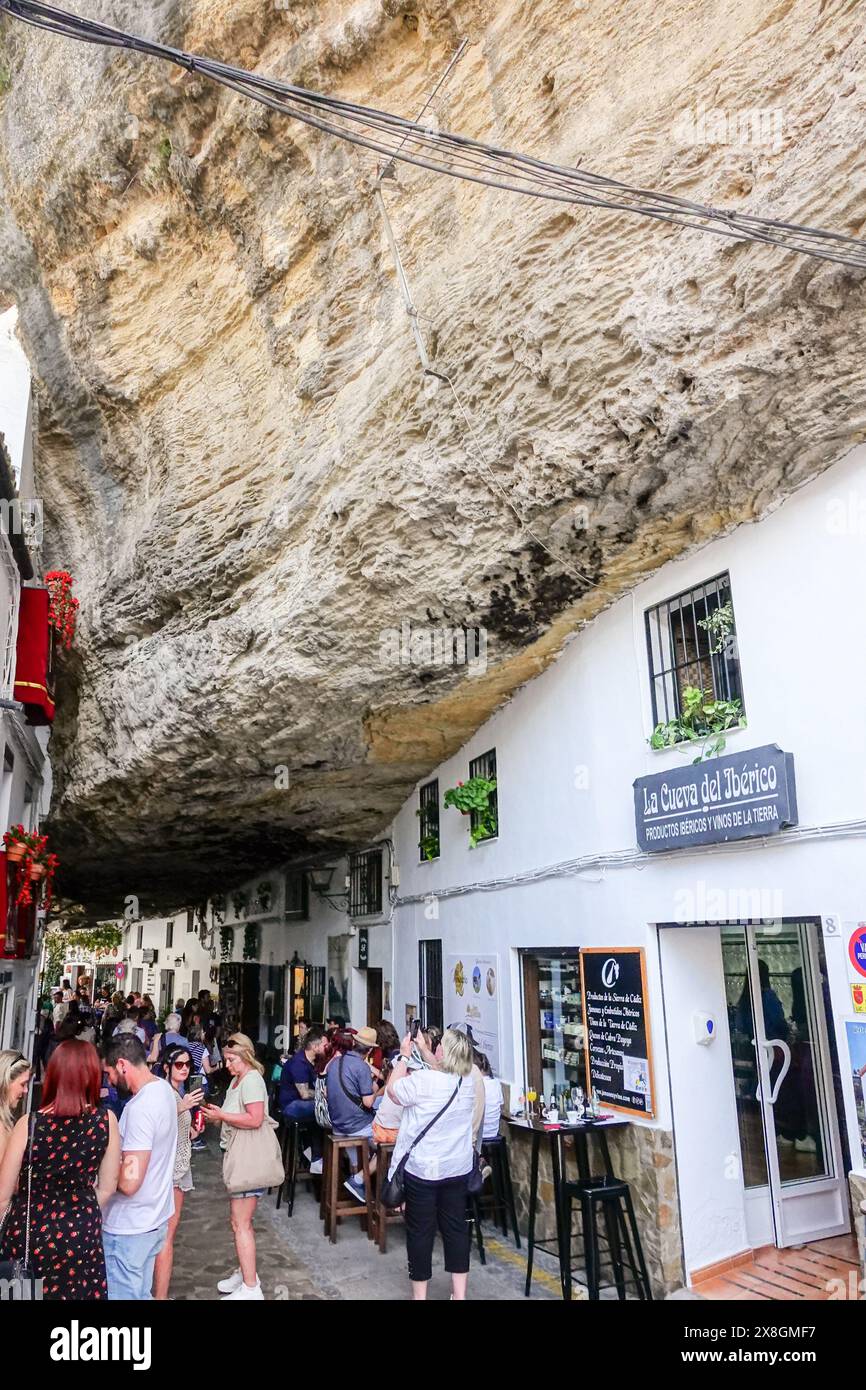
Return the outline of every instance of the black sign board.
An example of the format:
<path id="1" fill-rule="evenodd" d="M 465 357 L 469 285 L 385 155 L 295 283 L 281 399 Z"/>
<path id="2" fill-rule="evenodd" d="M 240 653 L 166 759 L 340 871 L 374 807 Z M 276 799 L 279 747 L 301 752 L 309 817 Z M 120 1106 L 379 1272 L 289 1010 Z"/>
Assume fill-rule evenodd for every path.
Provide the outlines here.
<path id="1" fill-rule="evenodd" d="M 369 948 L 368 929 L 363 927 L 358 929 L 358 969 L 367 969 L 369 962 Z"/>
<path id="2" fill-rule="evenodd" d="M 775 834 L 798 822 L 793 756 L 773 744 L 636 779 L 633 785 L 638 846 L 649 853 Z"/>
<path id="3" fill-rule="evenodd" d="M 604 948 L 580 949 L 580 960 L 588 1087 L 596 1090 L 604 1108 L 654 1117 L 654 1086 L 644 950 L 638 947 Z"/>

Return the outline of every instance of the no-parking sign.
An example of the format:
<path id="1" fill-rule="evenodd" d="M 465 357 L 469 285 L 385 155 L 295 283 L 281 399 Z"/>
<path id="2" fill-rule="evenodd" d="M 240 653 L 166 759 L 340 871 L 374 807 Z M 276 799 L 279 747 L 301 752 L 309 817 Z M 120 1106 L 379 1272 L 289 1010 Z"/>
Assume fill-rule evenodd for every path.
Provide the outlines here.
<path id="1" fill-rule="evenodd" d="M 866 977 L 866 923 L 860 922 L 850 937 L 849 946 L 849 958 L 854 969 L 859 975 Z"/>

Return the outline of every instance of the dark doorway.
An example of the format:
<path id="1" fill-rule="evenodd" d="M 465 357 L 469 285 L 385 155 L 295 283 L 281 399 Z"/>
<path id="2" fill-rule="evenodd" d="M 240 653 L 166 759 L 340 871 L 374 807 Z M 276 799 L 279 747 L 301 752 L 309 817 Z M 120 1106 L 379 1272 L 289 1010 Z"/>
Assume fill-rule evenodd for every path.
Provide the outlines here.
<path id="1" fill-rule="evenodd" d="M 374 1027 L 382 1019 L 383 999 L 383 970 L 368 968 L 366 972 L 367 980 L 367 1027 Z"/>

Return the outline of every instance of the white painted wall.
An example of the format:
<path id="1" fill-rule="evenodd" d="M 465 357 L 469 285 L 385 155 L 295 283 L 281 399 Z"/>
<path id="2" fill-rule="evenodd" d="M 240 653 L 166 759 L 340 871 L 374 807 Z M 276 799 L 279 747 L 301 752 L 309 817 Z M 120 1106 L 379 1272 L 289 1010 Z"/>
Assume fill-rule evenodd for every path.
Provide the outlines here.
<path id="1" fill-rule="evenodd" d="M 718 917 L 706 905 L 723 893 L 727 917 L 758 916 L 741 906 L 770 902 L 773 916 L 837 916 L 843 924 L 866 919 L 862 870 L 866 813 L 866 727 L 860 694 L 866 686 L 866 654 L 854 597 L 866 591 L 866 449 L 860 448 L 769 515 L 665 566 L 581 633 L 547 672 L 519 691 L 458 753 L 435 770 L 443 791 L 468 775 L 469 760 L 494 746 L 498 754 L 499 839 L 469 849 L 467 823 L 456 811 L 441 809 L 441 857 L 432 864 L 418 862 L 417 792 L 405 802 L 392 828 L 402 880 L 395 920 L 398 961 L 395 1016 L 418 997 L 417 941 L 441 938 L 443 953 L 498 951 L 504 975 L 501 1053 L 503 1077 L 522 1087 L 524 1076 L 516 947 L 644 944 L 647 948 L 658 1103 L 657 1125 L 671 1126 L 667 1051 L 663 1036 L 657 922 Z M 652 726 L 644 610 L 725 570 L 730 572 L 748 726 L 729 738 L 729 754 L 774 741 L 795 756 L 800 826 L 815 828 L 815 840 L 800 839 L 796 831 L 726 847 L 648 856 L 636 853 L 632 785 L 638 776 L 681 766 L 677 750 L 651 751 L 647 743 Z M 729 1223 L 730 1190 L 718 1185 L 708 1217 L 697 1191 L 685 1218 L 704 1265 L 731 1253 L 739 1229 Z M 682 943 L 683 959 L 667 961 L 675 997 L 667 1003 L 677 1019 L 705 1006 L 714 966 L 698 953 L 698 975 L 689 974 L 690 947 Z M 693 1092 L 709 1060 L 676 1032 L 671 1039 L 673 1081 Z M 851 1008 L 844 957 L 841 937 L 826 942 L 835 1010 L 841 1022 Z M 730 1114 L 719 1114 L 708 1132 L 688 1144 L 680 1171 L 702 1165 L 701 1143 L 730 1152 Z M 590 862 L 584 870 L 509 887 L 508 880 L 570 861 L 617 854 L 627 858 L 624 868 Z M 846 1086 L 846 1113 L 854 1163 L 860 1164 L 850 1084 Z M 477 882 L 494 890 L 442 895 Z M 724 1055 L 720 1036 L 712 1066 Z M 836 824 L 835 839 L 821 831 Z M 847 1052 L 839 1058 L 845 1078 Z"/>
<path id="2" fill-rule="evenodd" d="M 32 495 L 33 473 L 32 431 L 31 376 L 29 363 L 16 334 L 18 311 L 14 306 L 0 316 L 0 432 L 4 435 L 20 495 L 28 497 Z"/>

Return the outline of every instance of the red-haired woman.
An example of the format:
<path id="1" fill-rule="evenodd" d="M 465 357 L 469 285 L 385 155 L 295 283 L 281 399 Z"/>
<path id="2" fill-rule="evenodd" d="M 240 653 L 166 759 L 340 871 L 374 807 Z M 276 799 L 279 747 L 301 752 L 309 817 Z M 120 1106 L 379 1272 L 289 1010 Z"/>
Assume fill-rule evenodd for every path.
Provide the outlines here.
<path id="1" fill-rule="evenodd" d="M 29 1185 L 29 1271 L 43 1279 L 44 1298 L 81 1301 L 108 1297 L 102 1242 L 101 1208 L 116 1189 L 120 1169 L 121 1149 L 116 1117 L 99 1106 L 102 1069 L 95 1047 L 86 1041 L 68 1040 L 55 1049 L 44 1076 L 41 1110 L 16 1122 L 0 1168 L 0 1219 L 7 1213 L 0 1243 L 0 1258 L 25 1261 L 27 1238 Z"/>

